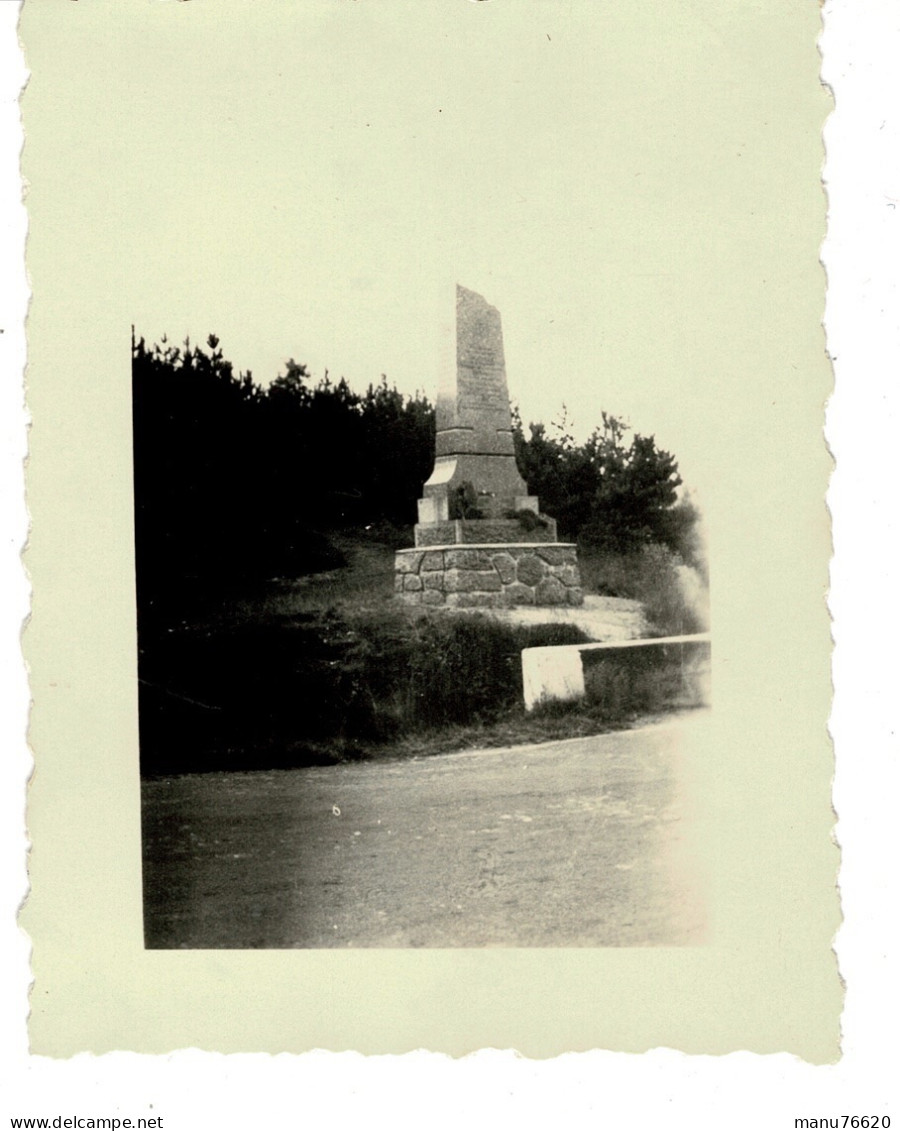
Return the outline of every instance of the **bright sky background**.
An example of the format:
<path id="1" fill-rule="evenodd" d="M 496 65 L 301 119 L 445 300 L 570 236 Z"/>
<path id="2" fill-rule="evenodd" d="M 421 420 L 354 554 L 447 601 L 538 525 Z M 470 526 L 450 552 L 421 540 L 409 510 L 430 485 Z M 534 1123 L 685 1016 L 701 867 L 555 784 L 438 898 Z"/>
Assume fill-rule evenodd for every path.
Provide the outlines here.
<path id="1" fill-rule="evenodd" d="M 810 148 L 796 147 L 790 130 L 772 128 L 795 99 L 809 104 L 809 77 L 781 64 L 773 30 L 771 65 L 745 47 L 743 29 L 757 37 L 767 13 L 750 1 L 721 21 L 721 5 L 695 0 L 677 4 L 398 2 L 146 3 L 119 25 L 115 4 L 94 0 L 89 18 L 72 19 L 71 38 L 53 68 L 72 68 L 73 106 L 59 105 L 59 134 L 71 157 L 72 193 L 87 224 L 110 237 L 95 253 L 120 262 L 121 301 L 144 337 L 202 341 L 213 330 L 233 364 L 267 384 L 290 356 L 361 389 L 384 373 L 404 391 L 436 391 L 455 281 L 482 293 L 502 314 L 510 391 L 527 419 L 554 420 L 564 402 L 582 435 L 611 410 L 676 454 L 689 486 L 714 473 L 703 452 L 723 413 L 739 415 L 746 390 L 731 361 L 770 340 L 792 341 L 781 312 L 796 290 L 790 248 L 778 244 L 797 226 L 784 209 L 784 187 L 810 168 Z M 811 183 L 802 224 L 819 221 L 821 192 Z M 86 66 L 97 73 L 89 87 L 77 78 Z M 778 366 L 798 365 L 781 350 Z"/>

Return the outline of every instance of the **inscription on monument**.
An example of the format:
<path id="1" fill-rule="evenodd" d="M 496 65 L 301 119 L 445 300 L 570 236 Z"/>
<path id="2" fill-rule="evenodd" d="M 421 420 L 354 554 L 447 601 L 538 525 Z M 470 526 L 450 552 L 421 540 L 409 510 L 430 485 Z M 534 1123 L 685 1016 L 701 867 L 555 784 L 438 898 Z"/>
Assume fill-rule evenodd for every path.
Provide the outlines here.
<path id="1" fill-rule="evenodd" d="M 480 496 L 485 517 L 498 517 L 517 506 L 517 499 L 527 497 L 527 488 L 516 467 L 505 366 L 500 313 L 481 296 L 465 288 L 456 286 L 456 379 L 453 387 L 439 394 L 436 409 L 436 460 L 434 472 L 424 489 L 425 505 L 422 516 L 427 522 L 449 518 L 449 499 L 464 484 L 471 484 Z"/>

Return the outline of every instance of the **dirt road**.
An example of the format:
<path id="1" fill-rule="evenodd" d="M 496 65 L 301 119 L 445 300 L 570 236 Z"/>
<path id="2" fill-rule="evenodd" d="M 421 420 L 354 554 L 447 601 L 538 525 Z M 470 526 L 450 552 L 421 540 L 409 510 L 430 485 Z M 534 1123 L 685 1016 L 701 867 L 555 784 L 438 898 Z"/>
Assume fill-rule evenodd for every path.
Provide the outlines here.
<path id="1" fill-rule="evenodd" d="M 683 860 L 685 802 L 680 772 L 682 721 L 675 720 L 654 727 L 543 745 L 462 753 L 409 761 L 270 772 L 189 775 L 144 783 L 146 941 L 149 947 L 217 948 L 681 945 L 700 941 L 703 929 L 702 898 Z"/>

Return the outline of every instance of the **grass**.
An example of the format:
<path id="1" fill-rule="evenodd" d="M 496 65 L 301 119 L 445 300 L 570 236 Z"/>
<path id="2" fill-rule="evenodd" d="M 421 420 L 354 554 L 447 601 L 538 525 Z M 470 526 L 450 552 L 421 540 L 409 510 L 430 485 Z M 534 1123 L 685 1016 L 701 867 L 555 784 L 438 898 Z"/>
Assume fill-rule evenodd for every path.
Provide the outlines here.
<path id="1" fill-rule="evenodd" d="M 276 623 L 284 618 L 323 613 L 330 610 L 341 613 L 372 614 L 394 605 L 394 550 L 412 545 L 412 529 L 387 526 L 330 534 L 330 541 L 343 566 L 293 578 L 276 578 L 250 585 L 246 584 L 213 594 L 207 602 L 195 602 L 191 622 L 222 626 L 249 623 Z"/>
<path id="2" fill-rule="evenodd" d="M 573 625 L 521 626 L 502 624 L 483 616 L 411 618 L 393 605 L 373 612 L 359 607 L 261 617 L 249 620 L 187 625 L 141 637 L 141 753 L 144 772 L 320 764 L 372 756 L 415 736 L 469 727 L 484 729 L 515 715 L 522 696 L 520 654 L 524 647 L 582 642 L 586 637 Z"/>
<path id="3" fill-rule="evenodd" d="M 709 625 L 706 588 L 698 573 L 683 564 L 678 556 L 663 546 L 653 545 L 627 553 L 613 553 L 579 546 L 579 565 L 585 592 L 641 601 L 653 636 L 683 635 L 708 631 Z"/>
<path id="4" fill-rule="evenodd" d="M 537 744 L 608 733 L 652 724 L 671 714 L 673 708 L 663 704 L 653 710 L 647 709 L 619 712 L 613 716 L 600 704 L 551 703 L 540 707 L 528 715 L 522 709 L 514 710 L 492 723 L 475 726 L 457 726 L 410 735 L 385 747 L 375 755 L 380 759 L 404 759 L 450 753 L 474 749 L 493 749 Z M 677 704 L 674 709 L 685 710 L 695 705 Z"/>
<path id="5" fill-rule="evenodd" d="M 688 644 L 626 649 L 613 653 L 598 651 L 584 653 L 584 671 L 586 698 L 603 719 L 614 720 L 624 717 L 703 705 L 707 700 L 709 644 Z"/>
<path id="6" fill-rule="evenodd" d="M 520 653 L 525 647 L 582 642 L 586 637 L 573 625 L 515 626 L 478 615 L 435 617 L 393 601 L 393 558 L 396 547 L 411 543 L 411 532 L 391 528 L 338 535 L 333 542 L 347 566 L 298 579 L 277 579 L 244 591 L 211 596 L 188 615 L 142 617 L 140 639 L 140 712 L 142 772 L 148 774 L 227 769 L 278 768 L 378 758 L 407 758 L 482 746 L 504 746 L 591 734 L 624 727 L 677 703 L 658 673 L 642 694 L 621 691 L 614 672 L 604 677 L 608 687 L 586 704 L 552 707 L 526 716 L 522 702 Z M 632 596 L 669 562 L 622 563 L 587 555 L 586 569 Z"/>

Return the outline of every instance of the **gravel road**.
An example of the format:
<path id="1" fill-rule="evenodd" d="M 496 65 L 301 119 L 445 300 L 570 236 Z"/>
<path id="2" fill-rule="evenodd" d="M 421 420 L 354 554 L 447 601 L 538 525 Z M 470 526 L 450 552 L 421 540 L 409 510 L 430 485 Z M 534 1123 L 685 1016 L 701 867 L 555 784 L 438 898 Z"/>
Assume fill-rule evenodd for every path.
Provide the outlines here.
<path id="1" fill-rule="evenodd" d="M 634 730 L 513 749 L 476 751 L 412 760 L 271 772 L 190 775 L 146 781 L 143 787 L 146 945 L 153 948 L 520 947 L 686 945 L 702 941 L 704 922 L 701 892 L 684 859 L 686 833 L 682 729 L 685 719 Z"/>

